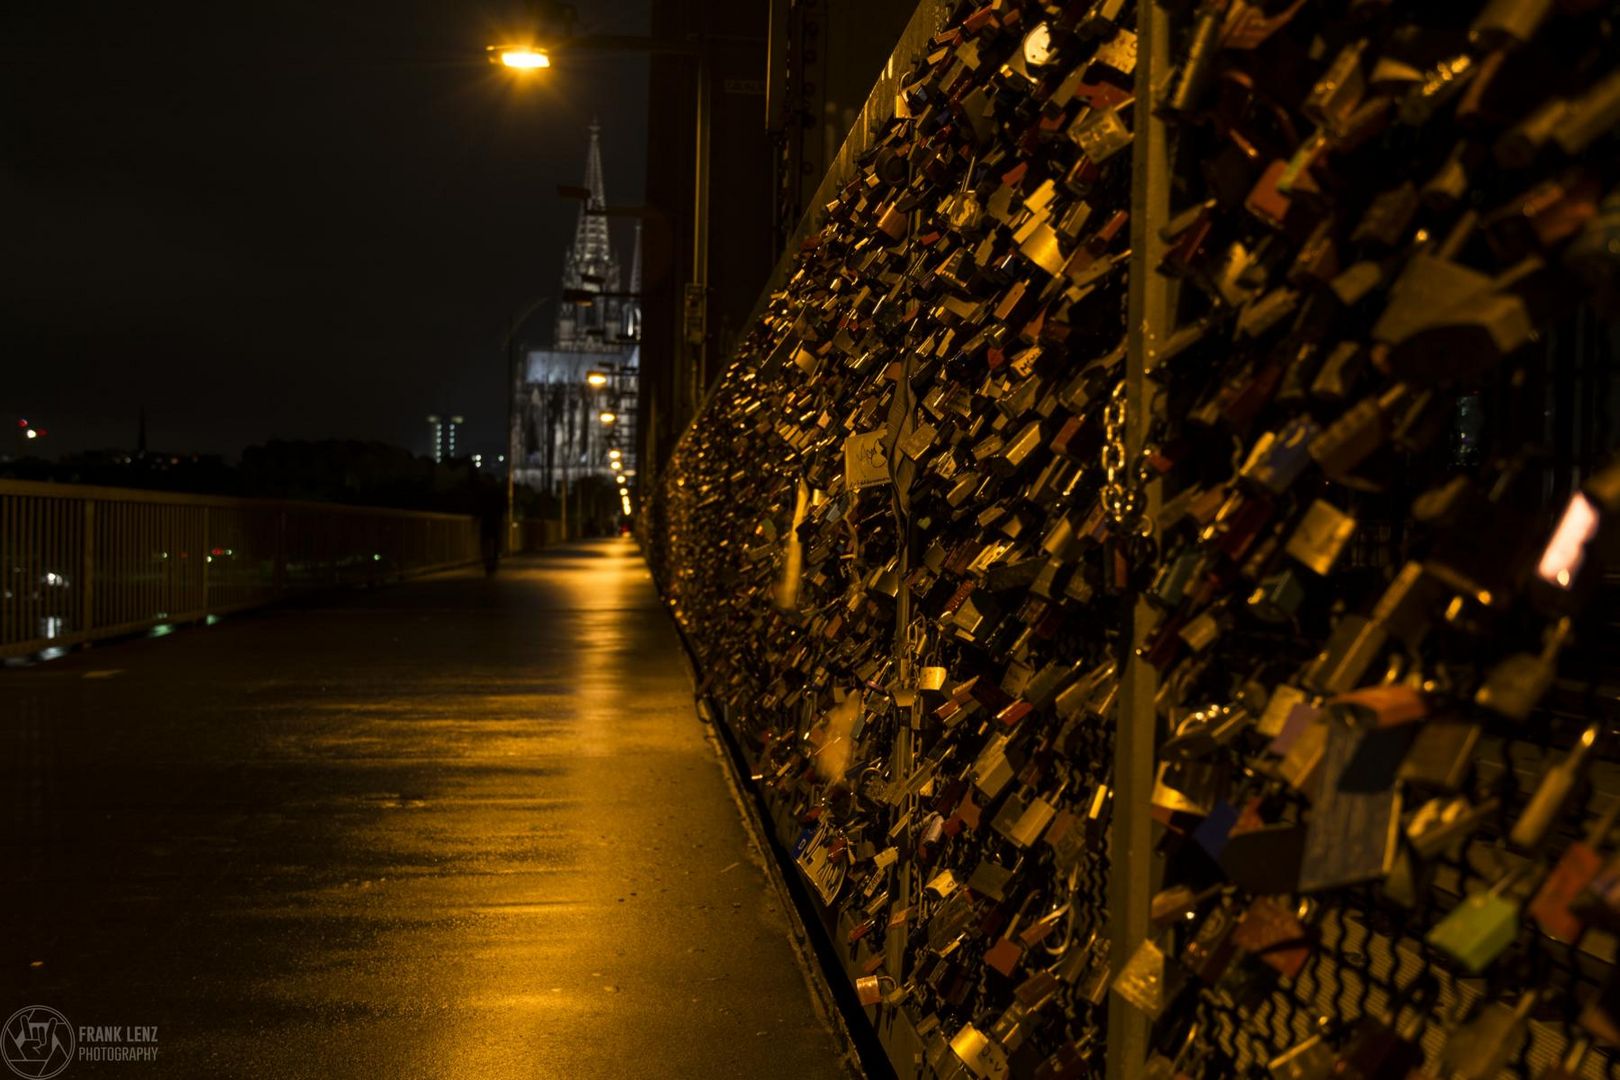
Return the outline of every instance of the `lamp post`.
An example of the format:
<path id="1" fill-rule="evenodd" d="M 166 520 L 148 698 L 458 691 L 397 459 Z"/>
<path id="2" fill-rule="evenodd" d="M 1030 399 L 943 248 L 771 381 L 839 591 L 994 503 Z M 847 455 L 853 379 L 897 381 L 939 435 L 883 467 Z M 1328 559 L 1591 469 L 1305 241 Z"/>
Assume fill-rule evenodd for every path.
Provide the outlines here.
<path id="1" fill-rule="evenodd" d="M 521 350 L 518 340 L 519 331 L 541 306 L 553 298 L 549 295 L 537 298 L 520 311 L 512 314 L 504 348 L 508 358 L 508 443 L 504 506 L 504 530 L 503 553 L 511 554 L 515 519 L 514 482 L 519 460 L 522 455 L 522 432 L 521 417 L 517 404 L 523 377 Z"/>

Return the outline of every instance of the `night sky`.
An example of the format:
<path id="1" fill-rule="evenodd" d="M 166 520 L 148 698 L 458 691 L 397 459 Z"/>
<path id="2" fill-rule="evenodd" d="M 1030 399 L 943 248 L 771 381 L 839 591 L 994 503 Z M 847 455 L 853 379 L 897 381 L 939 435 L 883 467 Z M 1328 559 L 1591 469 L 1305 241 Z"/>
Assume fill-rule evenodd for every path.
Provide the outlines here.
<path id="1" fill-rule="evenodd" d="M 502 340 L 512 312 L 555 290 L 578 207 L 556 198 L 555 185 L 581 183 L 589 119 L 601 115 L 609 201 L 640 201 L 644 169 L 646 59 L 633 56 L 583 56 L 521 81 L 481 60 L 483 45 L 511 37 L 516 5 L 447 4 L 441 0 L 239 3 L 92 4 L 55 0 L 4 5 L 0 26 L 0 420 L 26 416 L 50 432 L 50 455 L 134 444 L 138 409 L 145 404 L 153 449 L 231 453 L 271 437 L 378 439 L 425 453 L 427 412 L 463 412 L 469 450 L 501 447 L 506 405 Z M 581 7 L 579 33 L 645 33 L 646 0 L 610 0 Z M 550 307 L 531 320 L 526 335 L 539 345 L 550 335 Z"/>

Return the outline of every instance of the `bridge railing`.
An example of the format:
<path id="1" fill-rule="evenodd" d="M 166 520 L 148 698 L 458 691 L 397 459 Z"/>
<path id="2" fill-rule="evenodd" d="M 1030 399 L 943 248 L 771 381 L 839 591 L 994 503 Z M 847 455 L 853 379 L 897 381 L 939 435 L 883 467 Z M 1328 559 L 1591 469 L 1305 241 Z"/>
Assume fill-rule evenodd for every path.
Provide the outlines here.
<path id="1" fill-rule="evenodd" d="M 0 480 L 0 656 L 24 655 L 266 604 L 302 590 L 387 581 L 470 563 L 481 558 L 478 520 L 457 515 L 316 503 L 201 496 L 85 486 Z"/>

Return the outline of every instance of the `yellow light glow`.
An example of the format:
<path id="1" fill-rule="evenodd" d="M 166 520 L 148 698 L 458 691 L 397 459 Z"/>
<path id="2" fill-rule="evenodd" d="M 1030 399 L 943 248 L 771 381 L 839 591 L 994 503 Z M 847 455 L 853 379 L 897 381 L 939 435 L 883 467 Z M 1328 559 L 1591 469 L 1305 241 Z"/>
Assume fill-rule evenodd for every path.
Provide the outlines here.
<path id="1" fill-rule="evenodd" d="M 614 448 L 609 450 L 609 457 L 616 461 L 620 459 L 622 455 L 620 449 Z"/>
<path id="2" fill-rule="evenodd" d="M 549 56 L 542 50 L 524 47 L 503 48 L 497 51 L 500 64 L 509 68 L 521 70 L 530 70 L 548 68 L 550 64 Z"/>
<path id="3" fill-rule="evenodd" d="M 611 466 L 612 470 L 617 471 L 622 470 L 622 464 L 618 461 L 612 461 Z"/>
<path id="4" fill-rule="evenodd" d="M 607 375 L 601 372 L 591 372 L 587 374 L 587 384 L 598 387 L 606 385 L 608 381 Z"/>
<path id="5" fill-rule="evenodd" d="M 604 411 L 599 414 L 600 422 L 605 425 L 610 425 L 616 422 L 617 416 L 612 412 L 608 411 Z"/>

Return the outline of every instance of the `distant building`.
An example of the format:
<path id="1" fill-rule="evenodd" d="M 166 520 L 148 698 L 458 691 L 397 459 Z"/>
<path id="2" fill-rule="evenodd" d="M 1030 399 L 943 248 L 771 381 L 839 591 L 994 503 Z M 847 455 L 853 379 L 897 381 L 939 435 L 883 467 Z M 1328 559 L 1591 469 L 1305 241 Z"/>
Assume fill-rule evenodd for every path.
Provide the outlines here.
<path id="1" fill-rule="evenodd" d="M 554 493 L 582 475 L 610 475 L 615 459 L 624 471 L 634 474 L 641 315 L 640 231 L 638 226 L 626 285 L 609 227 L 600 146 L 600 125 L 591 123 L 584 184 L 591 196 L 580 208 L 573 245 L 565 255 L 559 292 L 586 291 L 606 294 L 591 304 L 559 301 L 552 349 L 527 352 L 519 398 L 522 445 L 515 474 L 516 481 Z M 603 423 L 604 414 L 612 415 L 612 423 Z"/>
<path id="2" fill-rule="evenodd" d="M 442 417 L 436 413 L 426 418 L 430 434 L 430 455 L 437 464 L 454 460 L 458 455 L 457 442 L 459 429 L 464 425 L 464 417 L 460 415 Z"/>

